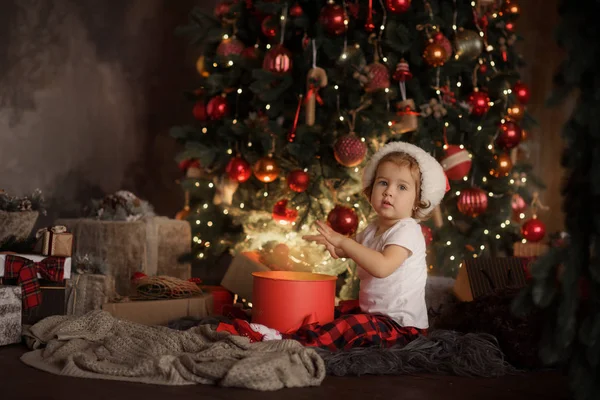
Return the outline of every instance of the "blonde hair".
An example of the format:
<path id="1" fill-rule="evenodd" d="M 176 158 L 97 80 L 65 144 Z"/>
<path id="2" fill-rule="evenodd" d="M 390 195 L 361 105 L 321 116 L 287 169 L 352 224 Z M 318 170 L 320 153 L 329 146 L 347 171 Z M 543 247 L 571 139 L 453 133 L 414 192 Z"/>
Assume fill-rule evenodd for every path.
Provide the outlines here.
<path id="1" fill-rule="evenodd" d="M 421 199 L 421 171 L 416 159 L 407 153 L 401 152 L 393 152 L 387 154 L 380 160 L 375 169 L 375 174 L 381 164 L 385 162 L 391 162 L 400 167 L 407 167 L 409 170 L 416 186 L 415 188 L 416 193 L 414 207 L 412 214 L 413 218 L 421 214 L 423 209 L 430 207 L 430 203 Z M 374 178 L 369 186 L 363 189 L 363 193 L 367 198 L 370 203 L 374 184 L 376 183 Z"/>

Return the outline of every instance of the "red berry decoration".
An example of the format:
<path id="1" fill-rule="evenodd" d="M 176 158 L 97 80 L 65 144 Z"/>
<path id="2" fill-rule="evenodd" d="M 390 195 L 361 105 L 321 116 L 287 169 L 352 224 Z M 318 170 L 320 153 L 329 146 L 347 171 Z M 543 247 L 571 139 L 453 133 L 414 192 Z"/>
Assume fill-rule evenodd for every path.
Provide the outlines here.
<path id="1" fill-rule="evenodd" d="M 328 215 L 327 220 L 328 225 L 335 231 L 343 235 L 349 236 L 356 232 L 358 225 L 358 218 L 355 212 L 352 208 L 339 205 L 337 205 L 330 212 Z"/>
<path id="2" fill-rule="evenodd" d="M 421 224 L 421 230 L 425 239 L 426 245 L 427 246 L 428 246 L 432 243 L 433 239 L 433 234 L 432 230 L 428 226 Z"/>
<path id="3" fill-rule="evenodd" d="M 366 144 L 358 137 L 354 134 L 349 134 L 339 138 L 334 145 L 334 155 L 336 160 L 342 165 L 348 167 L 353 167 L 359 165 L 364 160 L 367 150 Z"/>
<path id="4" fill-rule="evenodd" d="M 486 211 L 488 204 L 488 197 L 485 191 L 481 189 L 477 188 L 467 188 L 462 190 L 459 196 L 457 206 L 458 210 L 463 214 L 474 218 Z"/>
<path id="5" fill-rule="evenodd" d="M 231 180 L 233 180 L 242 183 L 248 180 L 252 174 L 252 169 L 250 165 L 247 161 L 240 157 L 233 157 L 229 162 L 226 167 L 226 172 Z"/>
<path id="6" fill-rule="evenodd" d="M 207 115 L 206 106 L 204 102 L 205 101 L 199 100 L 194 104 L 193 110 L 192 110 L 194 118 L 199 121 L 204 121 L 207 119 Z"/>
<path id="7" fill-rule="evenodd" d="M 277 202 L 273 207 L 272 216 L 274 220 L 282 224 L 291 223 L 295 221 L 298 215 L 298 211 L 294 209 L 287 208 L 288 200 L 286 199 L 282 199 Z"/>
<path id="8" fill-rule="evenodd" d="M 487 93 L 484 91 L 475 90 L 469 95 L 468 102 L 471 107 L 471 114 L 477 116 L 482 116 L 487 113 L 490 107 L 489 105 L 490 99 Z"/>
<path id="9" fill-rule="evenodd" d="M 546 233 L 546 229 L 545 224 L 534 216 L 534 217 L 528 220 L 523 224 L 521 228 L 521 232 L 523 237 L 530 242 L 537 242 L 541 241 L 544 237 Z"/>
<path id="10" fill-rule="evenodd" d="M 209 101 L 206 107 L 206 111 L 209 118 L 213 120 L 217 120 L 221 119 L 227 115 L 229 111 L 227 100 L 222 96 L 215 96 Z"/>
<path id="11" fill-rule="evenodd" d="M 188 279 L 188 281 L 197 285 L 200 285 L 202 283 L 202 279 L 201 279 L 197 277 L 192 277 Z"/>
<path id="12" fill-rule="evenodd" d="M 310 181 L 309 174 L 299 169 L 298 170 L 294 170 L 289 173 L 287 177 L 287 183 L 289 188 L 294 191 L 300 193 L 305 191 L 308 187 Z"/>
<path id="13" fill-rule="evenodd" d="M 519 102 L 523 104 L 527 104 L 529 102 L 530 96 L 530 91 L 528 87 L 523 83 L 521 82 L 517 82 L 514 86 L 513 91 Z"/>
<path id="14" fill-rule="evenodd" d="M 521 128 L 514 122 L 508 120 L 500 125 L 501 130 L 497 137 L 496 142 L 498 146 L 505 150 L 509 150 L 515 147 L 520 143 L 522 136 Z"/>
<path id="15" fill-rule="evenodd" d="M 472 161 L 470 153 L 466 150 L 456 145 L 448 145 L 445 151 L 445 155 L 441 160 L 441 164 L 449 180 L 458 181 L 463 180 L 464 177 L 468 176 L 472 165 Z"/>
<path id="16" fill-rule="evenodd" d="M 409 10 L 411 4 L 411 0 L 386 0 L 386 4 L 387 8 L 391 13 L 398 14 L 403 13 Z"/>
<path id="17" fill-rule="evenodd" d="M 342 6 L 330 2 L 322 8 L 319 20 L 322 25 L 327 33 L 331 35 L 339 35 L 343 34 L 346 30 L 346 26 L 348 19 L 346 14 Z"/>
<path id="18" fill-rule="evenodd" d="M 273 73 L 284 74 L 290 72 L 292 68 L 292 55 L 290 51 L 286 49 L 283 45 L 275 45 L 265 56 L 263 62 L 263 69 L 264 69 Z"/>

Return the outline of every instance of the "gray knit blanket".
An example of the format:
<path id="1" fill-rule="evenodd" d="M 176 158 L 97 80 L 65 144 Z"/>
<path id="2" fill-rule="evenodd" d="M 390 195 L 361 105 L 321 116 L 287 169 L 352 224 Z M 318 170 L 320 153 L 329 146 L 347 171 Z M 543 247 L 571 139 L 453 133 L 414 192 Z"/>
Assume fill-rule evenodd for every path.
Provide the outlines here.
<path id="1" fill-rule="evenodd" d="M 24 354 L 21 359 L 25 364 L 56 374 L 77 377 L 122 380 L 165 385 L 210 384 L 226 387 L 239 387 L 267 391 L 290 387 L 319 386 L 326 374 L 324 361 L 313 349 L 302 346 L 299 342 L 288 340 L 250 343 L 248 338 L 215 331 L 210 325 L 200 325 L 184 331 L 178 331 L 165 327 L 147 326 L 113 318 L 108 312 L 94 311 L 80 317 L 58 316 L 49 317 L 26 329 L 24 333 L 28 345 L 34 350 Z"/>

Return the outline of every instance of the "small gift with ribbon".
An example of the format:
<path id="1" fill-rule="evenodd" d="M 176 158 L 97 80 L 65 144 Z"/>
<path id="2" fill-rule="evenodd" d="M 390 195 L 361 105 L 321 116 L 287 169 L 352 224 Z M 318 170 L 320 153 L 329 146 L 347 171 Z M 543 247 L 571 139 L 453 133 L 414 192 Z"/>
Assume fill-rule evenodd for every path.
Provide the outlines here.
<path id="1" fill-rule="evenodd" d="M 68 257 L 72 257 L 73 239 L 73 234 L 68 232 L 65 226 L 59 225 L 38 230 L 36 234 L 37 242 L 35 248 L 36 253 L 47 256 Z"/>

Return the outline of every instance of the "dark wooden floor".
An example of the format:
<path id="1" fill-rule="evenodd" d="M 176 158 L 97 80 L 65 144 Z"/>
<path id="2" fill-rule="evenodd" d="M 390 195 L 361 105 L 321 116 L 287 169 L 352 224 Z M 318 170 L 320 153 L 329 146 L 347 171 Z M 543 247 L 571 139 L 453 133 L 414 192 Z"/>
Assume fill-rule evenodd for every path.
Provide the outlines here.
<path id="1" fill-rule="evenodd" d="M 542 399 L 547 400 L 568 399 L 566 379 L 556 372 L 538 372 L 493 379 L 479 379 L 429 375 L 415 376 L 374 376 L 352 377 L 327 377 L 321 386 L 312 388 L 284 389 L 274 392 L 261 392 L 249 390 L 223 388 L 205 385 L 174 387 L 101 380 L 64 377 L 53 375 L 30 367 L 22 363 L 19 358 L 27 349 L 20 345 L 0 347 L 0 396 L 1 400 L 24 399 L 78 399 L 93 400 L 97 399 L 128 400 L 139 398 L 146 400 L 165 400 L 209 398 L 214 399 L 231 399 L 258 400 L 283 399 L 288 400 L 337 398 L 347 400 L 356 399 L 367 400 L 388 399 L 419 400 L 447 400 L 451 399 L 470 400 L 490 400 L 501 399 L 520 400 Z"/>

